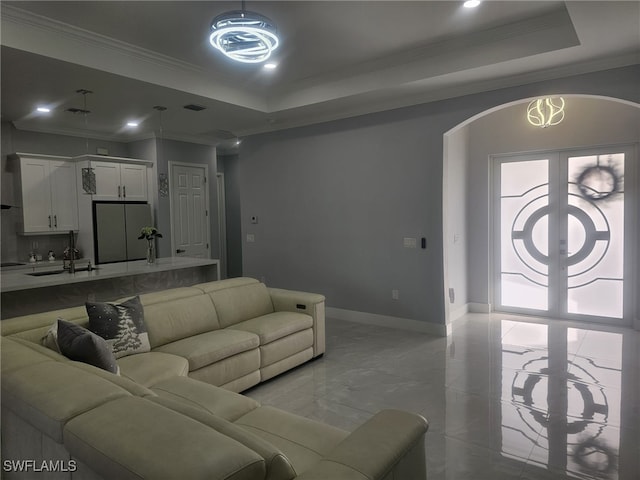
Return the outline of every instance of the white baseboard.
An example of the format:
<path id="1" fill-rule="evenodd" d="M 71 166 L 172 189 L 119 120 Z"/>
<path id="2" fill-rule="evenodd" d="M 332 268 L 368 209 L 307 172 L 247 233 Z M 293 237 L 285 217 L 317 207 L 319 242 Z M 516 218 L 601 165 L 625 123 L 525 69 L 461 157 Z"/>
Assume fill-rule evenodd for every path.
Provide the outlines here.
<path id="1" fill-rule="evenodd" d="M 468 312 L 475 313 L 485 313 L 487 314 L 492 312 L 492 306 L 493 305 L 489 304 L 471 302 L 467 304 L 468 306 Z"/>
<path id="2" fill-rule="evenodd" d="M 463 305 L 458 307 L 450 311 L 449 318 L 451 324 L 469 312 L 469 304 L 465 304 Z"/>
<path id="3" fill-rule="evenodd" d="M 397 317 L 383 315 L 342 309 L 331 307 L 326 307 L 326 316 L 335 319 L 371 325 L 380 326 L 424 333 L 436 336 L 447 337 L 447 326 L 443 324 L 438 324 Z"/>

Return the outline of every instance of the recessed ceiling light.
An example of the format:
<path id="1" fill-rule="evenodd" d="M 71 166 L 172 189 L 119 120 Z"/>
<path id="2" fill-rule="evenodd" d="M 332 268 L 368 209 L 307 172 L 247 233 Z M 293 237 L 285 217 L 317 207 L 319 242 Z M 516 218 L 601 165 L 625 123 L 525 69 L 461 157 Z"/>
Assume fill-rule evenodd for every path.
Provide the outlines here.
<path id="1" fill-rule="evenodd" d="M 51 111 L 50 108 L 42 106 L 41 107 L 37 107 L 37 109 L 36 110 L 41 113 L 49 113 Z"/>
<path id="2" fill-rule="evenodd" d="M 466 8 L 475 8 L 479 6 L 481 2 L 482 1 L 476 0 L 468 0 L 464 2 L 463 6 Z"/>
<path id="3" fill-rule="evenodd" d="M 137 122 L 131 121 L 129 122 L 127 122 L 127 126 L 130 127 L 138 127 L 139 124 Z"/>
<path id="4" fill-rule="evenodd" d="M 263 67 L 265 69 L 269 70 L 273 70 L 277 68 L 277 63 L 270 62 L 272 63 L 265 63 Z"/>

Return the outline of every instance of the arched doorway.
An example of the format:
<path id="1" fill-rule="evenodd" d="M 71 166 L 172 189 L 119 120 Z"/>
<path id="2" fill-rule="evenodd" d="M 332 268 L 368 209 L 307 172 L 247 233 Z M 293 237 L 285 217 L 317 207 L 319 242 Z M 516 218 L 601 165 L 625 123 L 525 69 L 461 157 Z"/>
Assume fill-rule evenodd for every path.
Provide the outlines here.
<path id="1" fill-rule="evenodd" d="M 444 263 L 447 322 L 451 322 L 468 311 L 515 310 L 502 303 L 500 252 L 496 245 L 508 243 L 499 237 L 497 224 L 508 219 L 499 217 L 496 205 L 496 169 L 508 159 L 511 163 L 549 154 L 560 155 L 563 159 L 552 161 L 556 166 L 563 162 L 566 180 L 576 188 L 576 173 L 567 171 L 569 158 L 586 157 L 597 166 L 599 161 L 608 162 L 608 155 L 623 148 L 626 159 L 618 188 L 624 195 L 609 199 L 609 204 L 624 203 L 624 230 L 618 233 L 624 237 L 624 254 L 621 260 L 626 295 L 620 300 L 623 313 L 615 322 L 622 325 L 630 325 L 639 310 L 633 292 L 637 291 L 638 263 L 636 248 L 638 233 L 637 213 L 639 209 L 637 154 L 638 133 L 637 126 L 640 121 L 640 105 L 612 98 L 581 95 L 565 95 L 567 113 L 564 123 L 543 130 L 527 124 L 525 112 L 531 98 L 498 106 L 472 117 L 445 134 L 443 172 Z M 572 212 L 558 228 L 564 232 L 568 223 L 583 236 L 573 240 L 573 248 L 584 256 L 590 241 L 585 236 L 590 224 L 586 217 L 570 209 L 566 201 L 563 210 Z M 526 244 L 544 263 L 559 264 L 558 259 L 536 253 L 532 246 L 533 233 L 517 227 L 510 233 L 521 239 L 510 238 L 511 243 L 519 243 L 520 253 L 527 254 Z M 567 308 L 564 316 L 557 306 L 547 312 L 540 308 L 516 308 L 515 311 L 543 316 L 576 318 Z M 548 234 L 544 227 L 547 216 L 536 208 L 529 209 L 537 215 L 528 223 L 538 236 Z M 550 297 L 564 295 L 565 307 L 570 300 L 559 290 L 557 278 L 545 287 Z M 569 258 L 572 254 L 560 254 L 559 238 L 553 238 L 555 254 Z M 555 170 L 546 176 L 559 185 L 560 178 Z M 599 314 L 584 317 L 599 321 L 607 321 Z M 523 214 L 518 220 L 526 223 L 527 216 Z M 610 252 L 620 248 L 609 245 Z M 565 290 L 568 285 L 565 280 L 561 285 Z M 590 166 L 585 163 L 581 168 L 585 170 Z M 615 147 L 610 153 L 607 147 Z M 596 226 L 595 231 L 603 230 Z"/>

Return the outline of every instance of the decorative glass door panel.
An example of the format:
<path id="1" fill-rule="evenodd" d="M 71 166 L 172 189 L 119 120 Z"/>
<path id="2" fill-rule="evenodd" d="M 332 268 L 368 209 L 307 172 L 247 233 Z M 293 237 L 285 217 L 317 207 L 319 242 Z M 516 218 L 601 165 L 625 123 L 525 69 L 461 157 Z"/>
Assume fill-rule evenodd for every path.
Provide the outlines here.
<path id="1" fill-rule="evenodd" d="M 544 314 L 568 318 L 605 319 L 622 319 L 624 315 L 625 223 L 624 178 L 626 156 L 628 162 L 629 150 L 622 148 L 576 154 L 560 152 L 539 156 L 497 157 L 494 177 L 496 232 L 496 309 L 525 313 Z"/>
<path id="2" fill-rule="evenodd" d="M 529 161 L 501 163 L 500 232 L 501 244 L 505 246 L 501 251 L 501 271 L 502 305 L 507 306 L 547 311 L 548 307 L 548 294 L 549 276 L 548 253 L 549 164 L 547 159 Z"/>
<path id="3" fill-rule="evenodd" d="M 622 318 L 623 314 L 624 236 L 624 192 L 622 184 L 624 173 L 624 153 L 615 154 L 568 157 L 568 191 L 567 260 L 567 313 L 593 315 L 604 317 Z"/>

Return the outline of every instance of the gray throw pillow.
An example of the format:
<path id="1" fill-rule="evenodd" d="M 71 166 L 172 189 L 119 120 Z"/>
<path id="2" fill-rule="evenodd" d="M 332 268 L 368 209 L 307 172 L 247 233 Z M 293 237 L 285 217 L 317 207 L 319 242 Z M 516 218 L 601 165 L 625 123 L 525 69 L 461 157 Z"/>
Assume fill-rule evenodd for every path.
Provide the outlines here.
<path id="1" fill-rule="evenodd" d="M 61 353 L 71 360 L 78 361 L 89 364 L 113 373 L 117 374 L 119 370 L 115 357 L 110 347 L 104 339 L 77 324 L 60 319 L 57 320 L 57 343 Z"/>
<path id="2" fill-rule="evenodd" d="M 138 296 L 119 304 L 92 302 L 86 302 L 86 308 L 89 318 L 89 330 L 104 338 L 111 347 L 116 358 L 150 351 L 150 344 L 144 318 L 143 308 Z"/>

